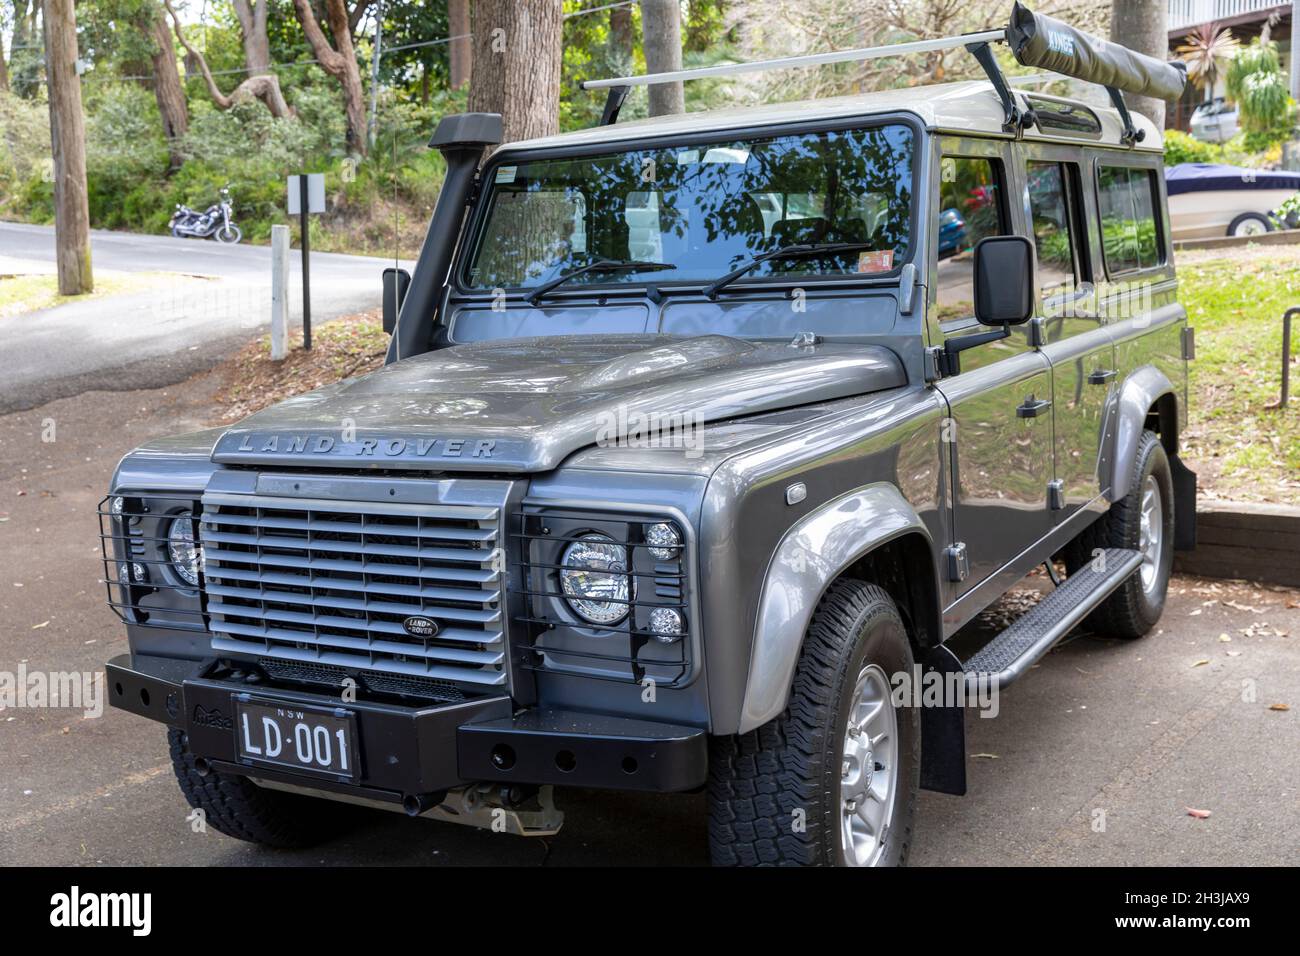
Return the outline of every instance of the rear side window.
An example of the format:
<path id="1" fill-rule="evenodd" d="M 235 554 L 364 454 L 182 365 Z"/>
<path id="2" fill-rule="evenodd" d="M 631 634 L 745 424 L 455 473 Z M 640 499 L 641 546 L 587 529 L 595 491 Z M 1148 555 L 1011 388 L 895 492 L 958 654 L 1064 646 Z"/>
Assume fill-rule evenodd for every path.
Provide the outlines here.
<path id="1" fill-rule="evenodd" d="M 1155 210 L 1156 185 L 1153 170 L 1100 164 L 1098 168 L 1097 184 L 1104 259 L 1108 275 L 1113 276 L 1153 268 L 1162 264 Z"/>
<path id="2" fill-rule="evenodd" d="M 1071 197 L 1067 168 L 1063 163 L 1030 161 L 1026 166 L 1033 230 L 1037 255 L 1037 276 L 1043 298 L 1073 291 L 1080 279 L 1078 251 L 1075 247 Z"/>

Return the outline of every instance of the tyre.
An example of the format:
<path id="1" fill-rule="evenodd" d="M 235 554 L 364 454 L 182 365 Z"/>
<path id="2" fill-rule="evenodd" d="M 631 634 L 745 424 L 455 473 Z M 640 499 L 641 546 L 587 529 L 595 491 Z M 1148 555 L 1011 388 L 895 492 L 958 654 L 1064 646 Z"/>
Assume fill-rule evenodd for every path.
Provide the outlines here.
<path id="1" fill-rule="evenodd" d="M 185 234 L 177 227 L 172 227 L 171 231 L 171 235 L 175 238 L 182 239 L 180 238 L 185 238 Z"/>
<path id="2" fill-rule="evenodd" d="M 1172 475 L 1167 456 L 1158 436 L 1148 430 L 1142 433 L 1135 458 L 1128 495 L 1112 504 L 1108 512 L 1079 536 L 1066 551 L 1067 572 L 1072 573 L 1092 560 L 1094 550 L 1100 548 L 1123 548 L 1143 551 L 1143 560 L 1138 569 L 1089 616 L 1085 625 L 1096 633 L 1133 640 L 1148 633 L 1160 618 L 1165 603 L 1173 561 L 1175 519 Z"/>
<path id="3" fill-rule="evenodd" d="M 242 232 L 239 227 L 233 224 L 228 224 L 219 227 L 215 234 L 216 239 L 220 242 L 227 244 L 236 244 L 240 242 L 242 238 Z"/>
<path id="4" fill-rule="evenodd" d="M 1258 213 L 1244 213 L 1239 215 L 1230 223 L 1227 233 L 1229 237 L 1262 235 L 1273 230 L 1273 225 L 1267 217 Z"/>
<path id="5" fill-rule="evenodd" d="M 237 839 L 283 849 L 311 846 L 345 831 L 355 816 L 354 809 L 327 801 L 262 788 L 246 778 L 210 770 L 201 774 L 190 751 L 184 731 L 168 729 L 171 760 L 180 788 L 192 808 L 203 811 L 205 823 L 222 833 Z"/>
<path id="6" fill-rule="evenodd" d="M 781 715 L 753 732 L 711 740 L 709 795 L 709 844 L 714 865 L 844 865 L 895 866 L 904 864 L 911 840 L 920 769 L 920 712 L 914 707 L 895 707 L 891 699 L 891 676 L 902 671 L 910 674 L 914 659 L 904 624 L 890 596 L 879 587 L 848 579 L 833 584 L 817 607 L 798 662 L 788 707 Z"/>

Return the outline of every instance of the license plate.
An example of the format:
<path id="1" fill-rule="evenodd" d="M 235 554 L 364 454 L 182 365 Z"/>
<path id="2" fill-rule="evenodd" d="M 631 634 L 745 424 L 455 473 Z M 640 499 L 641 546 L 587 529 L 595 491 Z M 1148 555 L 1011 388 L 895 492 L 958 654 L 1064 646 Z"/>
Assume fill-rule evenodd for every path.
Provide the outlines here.
<path id="1" fill-rule="evenodd" d="M 242 762 L 265 764 L 336 777 L 357 778 L 358 760 L 354 715 L 345 711 L 326 711 L 276 703 L 237 700 L 235 704 L 238 753 Z"/>

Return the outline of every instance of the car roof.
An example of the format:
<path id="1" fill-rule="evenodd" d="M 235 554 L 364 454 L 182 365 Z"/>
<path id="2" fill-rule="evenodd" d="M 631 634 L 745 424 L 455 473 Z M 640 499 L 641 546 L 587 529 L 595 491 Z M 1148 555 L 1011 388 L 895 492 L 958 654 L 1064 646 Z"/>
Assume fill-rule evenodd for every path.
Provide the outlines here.
<path id="1" fill-rule="evenodd" d="M 570 148 L 651 138 L 670 138 L 712 131 L 741 130 L 817 120 L 834 120 L 904 112 L 915 114 L 926 127 L 936 132 L 1005 137 L 1002 104 L 989 81 L 968 81 L 835 97 L 677 114 L 619 123 L 505 144 L 503 150 Z M 1075 105 L 1091 110 L 1103 125 L 1100 137 L 1059 135 L 1033 127 L 1023 133 L 1026 140 L 1048 140 L 1120 147 L 1123 127 L 1117 110 L 1066 98 L 1035 93 L 1031 96 Z M 1135 128 L 1146 131 L 1139 149 L 1158 151 L 1162 148 L 1162 133 L 1147 117 L 1132 113 Z M 1023 109 L 1026 95 L 1018 90 L 1013 92 Z"/>

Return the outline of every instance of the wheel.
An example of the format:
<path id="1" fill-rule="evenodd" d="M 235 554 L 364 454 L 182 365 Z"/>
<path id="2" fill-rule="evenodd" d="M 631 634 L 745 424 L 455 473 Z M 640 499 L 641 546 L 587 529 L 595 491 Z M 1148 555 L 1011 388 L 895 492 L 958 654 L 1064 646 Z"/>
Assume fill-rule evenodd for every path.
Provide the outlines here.
<path id="1" fill-rule="evenodd" d="M 1129 639 L 1141 637 L 1152 629 L 1162 614 L 1173 564 L 1174 516 L 1172 475 L 1167 456 L 1158 436 L 1147 429 L 1140 438 L 1128 495 L 1112 504 L 1108 512 L 1080 535 L 1066 552 L 1067 572 L 1072 573 L 1093 559 L 1094 550 L 1100 548 L 1136 549 L 1143 553 L 1142 565 L 1089 616 L 1086 625 L 1097 633 Z"/>
<path id="2" fill-rule="evenodd" d="M 175 238 L 185 238 L 185 234 L 177 227 L 172 227 L 171 231 L 171 235 Z"/>
<path id="3" fill-rule="evenodd" d="M 753 732 L 711 740 L 709 795 L 709 844 L 714 865 L 833 865 L 895 866 L 904 864 L 911 840 L 920 769 L 920 712 L 912 706 L 895 706 L 891 698 L 891 676 L 900 673 L 911 674 L 914 660 L 904 623 L 885 590 L 859 581 L 845 580 L 833 584 L 815 611 L 796 670 L 789 705 L 781 715 Z"/>
<path id="4" fill-rule="evenodd" d="M 168 734 L 171 760 L 180 788 L 192 808 L 203 811 L 205 824 L 231 837 L 276 848 L 299 848 L 313 845 L 343 832 L 355 815 L 352 808 L 313 798 L 262 788 L 246 778 L 210 770 L 205 774 L 199 772 L 183 731 L 169 728 Z"/>
<path id="5" fill-rule="evenodd" d="M 1266 216 L 1258 213 L 1244 213 L 1239 215 L 1230 223 L 1227 233 L 1229 237 L 1262 235 L 1273 230 L 1272 224 Z"/>
<path id="6" fill-rule="evenodd" d="M 225 224 L 218 228 L 215 234 L 216 239 L 220 242 L 228 244 L 236 244 L 240 242 L 242 238 L 242 232 L 239 227 L 233 224 Z"/>

